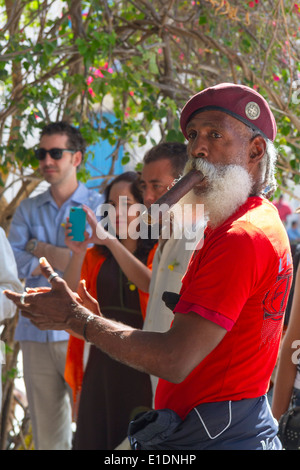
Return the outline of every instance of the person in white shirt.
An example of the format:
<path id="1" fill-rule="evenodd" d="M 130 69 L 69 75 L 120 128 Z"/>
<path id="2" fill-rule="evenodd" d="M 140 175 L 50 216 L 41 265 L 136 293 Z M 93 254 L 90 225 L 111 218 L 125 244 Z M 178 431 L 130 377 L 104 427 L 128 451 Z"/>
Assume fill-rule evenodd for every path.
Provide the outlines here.
<path id="1" fill-rule="evenodd" d="M 16 307 L 13 302 L 8 299 L 2 292 L 7 289 L 12 289 L 18 292 L 23 292 L 23 287 L 18 277 L 17 267 L 12 249 L 6 237 L 4 230 L 0 226 L 0 263 L 1 267 L 0 272 L 0 323 L 2 323 L 5 319 L 14 317 L 16 311 Z M 2 373 L 1 375 L 2 364 L 5 363 L 5 358 L 4 349 L 1 342 L 0 353 L 0 405 L 2 405 L 2 390 L 1 381 Z"/>
<path id="2" fill-rule="evenodd" d="M 202 218 L 198 228 L 197 235 L 188 239 L 182 230 L 176 233 L 169 225 L 169 218 L 162 228 L 161 234 L 153 261 L 152 271 L 144 266 L 140 266 L 137 259 L 124 250 L 116 237 L 108 236 L 104 232 L 101 236 L 101 243 L 105 244 L 110 250 L 122 269 L 135 285 L 145 292 L 150 292 L 143 330 L 150 331 L 163 332 L 169 329 L 174 316 L 172 310 L 166 306 L 162 298 L 164 291 L 178 293 L 181 286 L 181 280 L 185 272 L 192 253 L 204 230 L 204 222 Z M 144 205 L 148 208 L 158 200 L 174 183 L 182 175 L 187 159 L 186 145 L 178 142 L 164 142 L 153 147 L 144 155 L 141 177 L 141 187 Z M 151 375 L 152 391 L 154 397 L 158 378 Z M 99 235 L 102 227 L 97 227 Z"/>

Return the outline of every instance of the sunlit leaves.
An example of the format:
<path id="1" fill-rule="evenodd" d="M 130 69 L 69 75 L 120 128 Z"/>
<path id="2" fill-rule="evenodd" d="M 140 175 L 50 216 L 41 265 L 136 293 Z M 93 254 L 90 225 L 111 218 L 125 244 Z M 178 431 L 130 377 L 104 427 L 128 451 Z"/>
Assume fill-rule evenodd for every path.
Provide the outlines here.
<path id="1" fill-rule="evenodd" d="M 82 0 L 80 9 L 74 10 L 74 1 L 63 2 L 23 2 L 20 19 L 12 18 L 10 23 L 0 25 L 5 29 L 0 39 L 0 79 L 5 85 L 7 101 L 5 110 L 0 110 L 6 123 L 0 136 L 2 144 L 6 141 L 10 120 L 14 115 L 20 122 L 20 140 L 14 136 L 9 147 L 4 146 L 3 157 L 11 160 L 22 158 L 18 148 L 22 149 L 30 136 L 35 135 L 47 120 L 63 117 L 80 126 L 89 144 L 105 138 L 113 145 L 133 142 L 141 146 L 149 141 L 149 134 L 155 125 L 160 126 L 156 140 L 184 140 L 179 125 L 179 109 L 194 92 L 221 81 L 231 81 L 248 84 L 262 93 L 271 102 L 278 124 L 277 144 L 291 147 L 297 163 L 299 158 L 297 149 L 300 144 L 296 120 L 291 119 L 290 112 L 300 116 L 298 84 L 300 69 L 297 45 L 300 39 L 299 22 L 299 8 L 288 2 L 268 1 L 246 2 L 214 0 L 193 1 L 176 0 L 169 3 L 156 0 L 149 2 Z M 107 103 L 114 120 L 106 119 L 102 112 Z M 5 11 L 5 0 L 0 0 L 0 10 Z M 22 166 L 33 160 L 23 157 Z M 124 155 L 123 163 L 128 163 L 128 155 Z"/>

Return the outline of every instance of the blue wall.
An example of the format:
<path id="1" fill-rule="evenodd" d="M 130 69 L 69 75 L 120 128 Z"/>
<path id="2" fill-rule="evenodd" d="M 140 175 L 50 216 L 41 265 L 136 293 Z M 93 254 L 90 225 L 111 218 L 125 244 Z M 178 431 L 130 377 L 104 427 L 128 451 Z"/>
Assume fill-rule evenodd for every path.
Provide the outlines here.
<path id="1" fill-rule="evenodd" d="M 108 141 L 99 139 L 98 143 L 88 147 L 87 151 L 91 150 L 94 154 L 94 157 L 89 156 L 85 166 L 88 171 L 92 177 L 97 177 L 101 175 L 107 175 L 111 166 L 111 161 L 112 161 L 110 156 L 114 149 L 109 143 Z M 114 172 L 115 176 L 124 172 L 124 168 L 121 162 L 123 155 L 123 149 L 122 146 L 119 150 L 119 158 L 115 163 Z M 85 185 L 90 188 L 95 187 L 95 189 L 100 186 L 103 181 L 103 178 L 96 178 L 98 179 L 89 180 Z M 115 118 L 112 114 L 106 113 L 103 115 L 112 122 L 114 122 Z"/>

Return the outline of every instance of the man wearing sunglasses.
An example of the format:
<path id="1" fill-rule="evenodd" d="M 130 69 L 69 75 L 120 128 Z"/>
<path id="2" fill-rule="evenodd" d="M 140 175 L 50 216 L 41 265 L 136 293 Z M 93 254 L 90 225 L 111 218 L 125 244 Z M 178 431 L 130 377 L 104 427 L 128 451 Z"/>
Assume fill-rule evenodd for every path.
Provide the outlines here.
<path id="1" fill-rule="evenodd" d="M 39 258 L 44 255 L 51 259 L 58 272 L 62 273 L 70 260 L 70 251 L 65 245 L 65 232 L 62 226 L 69 214 L 70 207 L 85 204 L 95 211 L 103 200 L 102 195 L 86 188 L 77 178 L 77 170 L 82 161 L 85 150 L 85 143 L 79 130 L 65 122 L 58 122 L 47 125 L 42 131 L 39 145 L 35 152 L 36 157 L 39 161 L 39 169 L 42 176 L 49 185 L 48 189 L 34 197 L 22 201 L 16 211 L 12 221 L 9 237 L 16 259 L 19 277 L 26 280 L 26 287 L 50 286 L 41 274 L 39 266 Z M 71 445 L 71 423 L 70 392 L 64 378 L 65 358 L 68 340 L 68 333 L 57 331 L 40 331 L 27 319 L 20 315 L 15 337 L 20 343 L 23 355 L 24 378 L 32 423 L 35 449 L 69 449 Z"/>

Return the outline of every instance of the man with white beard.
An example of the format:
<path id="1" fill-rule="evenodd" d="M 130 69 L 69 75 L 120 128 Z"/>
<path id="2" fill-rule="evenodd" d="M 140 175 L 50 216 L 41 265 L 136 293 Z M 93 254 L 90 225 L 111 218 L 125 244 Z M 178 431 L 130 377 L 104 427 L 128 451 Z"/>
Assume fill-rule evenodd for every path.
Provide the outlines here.
<path id="1" fill-rule="evenodd" d="M 155 409 L 137 417 L 128 427 L 132 448 L 147 450 L 168 449 L 182 450 L 219 449 L 237 450 L 280 449 L 281 445 L 277 437 L 277 424 L 273 418 L 265 395 L 277 357 L 285 308 L 292 277 L 292 266 L 288 238 L 277 211 L 267 198 L 275 189 L 274 169 L 276 158 L 273 142 L 276 134 L 275 119 L 265 99 L 249 87 L 231 84 L 221 84 L 194 95 L 187 103 L 181 112 L 181 129 L 188 141 L 189 165 L 200 169 L 205 176 L 202 182 L 195 185 L 186 201 L 203 203 L 209 220 L 204 236 L 203 246 L 195 251 L 183 280 L 179 300 L 174 310 L 174 320 L 168 332 L 159 333 L 136 330 L 103 317 L 96 302 L 92 302 L 81 285 L 79 302 L 62 279 L 55 275 L 45 259 L 41 260 L 41 268 L 45 276 L 50 276 L 52 288 L 48 293 L 27 293 L 22 296 L 10 292 L 6 293 L 33 323 L 43 329 L 55 328 L 68 329 L 80 334 L 116 359 L 138 369 L 160 377 L 156 392 Z"/>
<path id="2" fill-rule="evenodd" d="M 196 208 L 201 203 L 204 207 L 204 216 L 209 222 L 210 226 L 216 226 L 226 219 L 241 205 L 245 202 L 250 193 L 253 182 L 248 172 L 241 165 L 215 165 L 199 158 L 198 160 L 190 160 L 186 166 L 184 174 L 187 174 L 192 168 L 201 171 L 205 177 L 207 184 L 206 188 L 200 187 L 197 191 L 195 187 L 176 203 L 183 209 L 189 205 Z M 172 210 L 175 216 L 177 212 L 177 205 Z M 234 188 L 232 186 L 232 181 L 236 182 Z"/>

